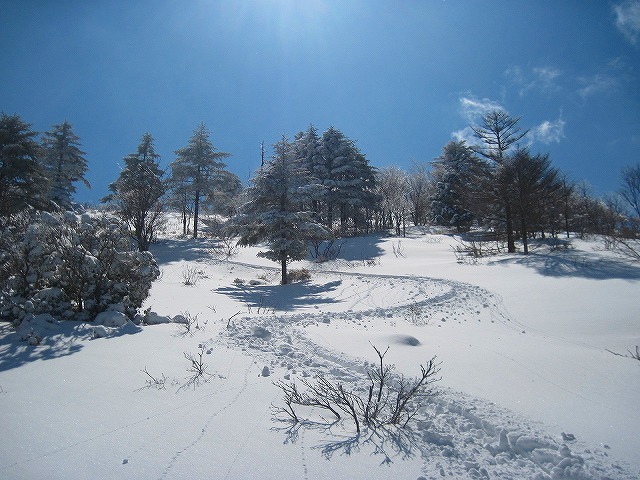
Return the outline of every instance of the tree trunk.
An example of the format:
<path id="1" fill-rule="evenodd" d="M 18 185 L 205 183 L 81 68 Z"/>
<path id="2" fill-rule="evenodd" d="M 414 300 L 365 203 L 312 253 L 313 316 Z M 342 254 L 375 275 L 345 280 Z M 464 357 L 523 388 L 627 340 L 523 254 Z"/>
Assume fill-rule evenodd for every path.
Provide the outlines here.
<path id="1" fill-rule="evenodd" d="M 516 251 L 514 230 L 513 227 L 513 217 L 511 208 L 507 200 L 505 207 L 506 225 L 506 229 L 508 249 L 508 253 L 515 253 Z"/>
<path id="2" fill-rule="evenodd" d="M 286 251 L 282 250 L 281 252 L 280 250 L 281 262 L 281 284 L 285 286 L 288 282 L 287 273 L 287 260 Z"/>
<path id="3" fill-rule="evenodd" d="M 525 215 L 523 209 L 520 210 L 520 215 L 521 233 L 523 244 L 523 253 L 526 255 L 530 254 L 529 253 L 528 242 L 528 229 L 526 220 Z"/>
<path id="4" fill-rule="evenodd" d="M 196 190 L 195 194 L 194 205 L 194 218 L 193 239 L 197 238 L 198 230 L 198 224 L 199 208 L 200 192 Z"/>

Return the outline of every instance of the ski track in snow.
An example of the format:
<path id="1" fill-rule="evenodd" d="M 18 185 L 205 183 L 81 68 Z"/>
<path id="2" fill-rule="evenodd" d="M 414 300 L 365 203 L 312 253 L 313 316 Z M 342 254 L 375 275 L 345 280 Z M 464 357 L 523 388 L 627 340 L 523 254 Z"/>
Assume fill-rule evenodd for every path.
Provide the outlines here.
<path id="1" fill-rule="evenodd" d="M 363 282 L 360 287 L 346 286 L 339 294 L 340 300 L 349 301 L 349 310 L 345 312 L 276 313 L 235 318 L 226 330 L 221 332 L 221 340 L 232 344 L 265 362 L 272 369 L 284 369 L 292 379 L 320 375 L 361 386 L 366 382 L 367 362 L 332 351 L 314 343 L 304 334 L 305 326 L 342 321 L 356 323 L 363 319 L 381 322 L 393 317 L 403 317 L 418 325 L 425 325 L 437 320 L 443 313 L 450 316 L 488 312 L 490 320 L 517 332 L 532 328 L 510 319 L 499 297 L 479 287 L 455 281 L 412 276 L 378 275 L 368 273 L 315 271 L 314 279 L 321 282 L 324 274 L 327 278 L 354 279 Z M 526 420 L 493 404 L 441 387 L 439 396 L 423 408 L 413 433 L 419 438 L 418 447 L 424 460 L 423 479 L 454 478 L 458 479 L 507 478 L 603 480 L 608 478 L 633 479 L 638 477 L 627 467 L 611 461 L 603 448 L 591 448 L 569 437 L 560 442 Z M 375 298 L 375 286 L 371 281 L 380 279 L 399 284 L 404 303 L 390 301 L 380 304 L 381 298 Z M 561 389 L 584 399 L 582 395 L 554 382 L 535 369 L 501 352 L 491 349 L 493 353 L 515 363 L 537 377 Z M 298 435 L 306 479 L 305 448 L 302 435 Z M 237 263 L 244 268 L 265 270 L 269 268 Z M 548 333 L 538 330 L 534 333 L 546 337 Z M 574 343 L 558 336 L 552 335 L 557 340 Z M 413 292 L 408 303 L 407 292 Z"/>

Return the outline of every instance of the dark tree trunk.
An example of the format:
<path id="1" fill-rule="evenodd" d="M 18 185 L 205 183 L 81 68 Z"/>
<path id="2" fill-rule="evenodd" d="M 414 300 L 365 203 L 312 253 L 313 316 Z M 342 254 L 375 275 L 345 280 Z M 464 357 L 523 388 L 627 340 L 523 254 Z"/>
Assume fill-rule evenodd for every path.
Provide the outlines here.
<path id="1" fill-rule="evenodd" d="M 287 273 L 287 259 L 286 252 L 284 251 L 280 251 L 281 261 L 281 284 L 285 286 L 288 282 Z"/>
<path id="2" fill-rule="evenodd" d="M 194 220 L 193 239 L 197 238 L 198 230 L 198 224 L 199 208 L 200 192 L 196 190 L 195 194 L 194 205 Z"/>

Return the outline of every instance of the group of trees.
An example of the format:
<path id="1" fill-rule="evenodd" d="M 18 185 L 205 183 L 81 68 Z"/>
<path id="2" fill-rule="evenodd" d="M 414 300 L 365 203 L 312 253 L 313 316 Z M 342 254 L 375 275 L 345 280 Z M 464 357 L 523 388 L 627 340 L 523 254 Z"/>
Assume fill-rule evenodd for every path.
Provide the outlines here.
<path id="1" fill-rule="evenodd" d="M 471 125 L 477 142 L 452 141 L 445 145 L 440 156 L 428 164 L 414 162 L 407 172 L 395 166 L 373 169 L 354 141 L 332 126 L 320 135 L 313 125 L 290 140 L 285 135 L 274 145 L 272 157 L 265 162 L 263 143 L 262 164 L 246 190 L 236 175 L 228 171 L 224 160 L 232 155 L 216 149 L 204 124 L 198 125 L 185 147 L 175 150 L 175 158 L 164 171 L 151 134 L 145 132 L 135 152 L 124 157 L 124 167 L 109 187 L 110 193 L 103 200 L 129 229 L 139 251 L 147 251 L 162 224 L 166 208 L 181 212 L 184 234 L 200 235 L 202 210 L 232 218 L 228 231 L 240 235 L 241 245 L 267 241 L 270 250 L 263 254 L 281 263 L 286 284 L 286 263 L 306 254 L 306 241 L 393 228 L 398 236 L 404 234 L 407 223 L 444 225 L 462 232 L 476 226 L 504 236 L 509 252 L 515 252 L 518 239 L 526 255 L 531 236 L 567 232 L 609 234 L 620 231 L 637 236 L 640 213 L 640 167 L 628 167 L 623 171 L 621 192 L 604 200 L 593 198 L 584 185 L 573 183 L 552 164 L 548 154 L 534 153 L 519 144 L 528 132 L 520 129 L 520 117 L 512 117 L 500 109 L 485 114 L 478 125 Z M 87 163 L 78 138 L 67 120 L 39 136 L 19 116 L 2 114 L 0 118 L 0 215 L 7 216 L 29 208 L 37 210 L 64 210 L 71 207 L 76 182 L 85 182 Z"/>
<path id="2" fill-rule="evenodd" d="M 462 142 L 451 142 L 444 147 L 442 155 L 432 162 L 431 221 L 436 224 L 454 227 L 459 231 L 466 231 L 474 225 L 490 229 L 505 236 L 508 252 L 516 252 L 516 239 L 521 241 L 525 255 L 529 252 L 529 240 L 532 236 L 549 234 L 555 236 L 564 231 L 568 238 L 570 230 L 583 235 L 590 233 L 608 235 L 618 232 L 626 225 L 629 234 L 636 235 L 639 231 L 628 228 L 631 217 L 618 199 L 624 199 L 632 208 L 639 197 L 634 188 L 635 168 L 626 168 L 623 173 L 623 184 L 620 193 L 604 199 L 593 199 L 585 185 L 569 181 L 565 174 L 552 165 L 548 154 L 532 154 L 529 149 L 518 145 L 527 133 L 519 128 L 520 117 L 512 117 L 500 110 L 487 113 L 481 120 L 481 124 L 471 126 L 478 141 L 473 146 Z"/>
<path id="3" fill-rule="evenodd" d="M 84 176 L 87 169 L 87 162 L 80 148 L 79 139 L 74 133 L 71 124 L 65 120 L 62 124 L 52 126 L 51 130 L 44 133 L 39 142 L 37 138 L 38 134 L 17 115 L 9 115 L 0 113 L 0 216 L 7 216 L 29 207 L 41 209 L 69 208 L 75 190 L 75 183 L 81 181 L 90 186 Z"/>
<path id="4" fill-rule="evenodd" d="M 239 234 L 241 244 L 246 245 L 266 242 L 268 250 L 259 254 L 281 263 L 282 283 L 287 284 L 287 265 L 289 261 L 305 258 L 308 253 L 308 242 L 325 240 L 338 232 L 342 234 L 367 231 L 371 228 L 369 212 L 374 212 L 379 201 L 376 191 L 376 173 L 354 142 L 333 126 L 319 136 L 314 126 L 310 126 L 305 132 L 299 132 L 291 142 L 285 135 L 274 146 L 273 156 L 257 171 L 246 194 L 247 201 L 230 223 L 229 227 L 232 232 Z"/>
<path id="5" fill-rule="evenodd" d="M 144 134 L 136 152 L 124 157 L 124 166 L 117 180 L 109 185 L 111 193 L 102 200 L 106 203 L 110 203 L 123 221 L 128 224 L 141 252 L 148 249 L 164 219 L 163 212 L 167 206 L 174 208 L 182 214 L 183 234 L 188 234 L 191 217 L 193 221 L 193 237 L 197 238 L 199 231 L 199 222 L 201 205 L 204 200 L 212 211 L 229 214 L 229 206 L 242 188 L 239 178 L 234 174 L 228 171 L 222 159 L 229 157 L 230 153 L 220 152 L 211 144 L 210 135 L 204 124 L 200 124 L 194 132 L 187 145 L 175 152 L 177 157 L 170 165 L 171 175 L 160 168 L 159 157 L 155 150 L 153 137 L 148 133 Z"/>

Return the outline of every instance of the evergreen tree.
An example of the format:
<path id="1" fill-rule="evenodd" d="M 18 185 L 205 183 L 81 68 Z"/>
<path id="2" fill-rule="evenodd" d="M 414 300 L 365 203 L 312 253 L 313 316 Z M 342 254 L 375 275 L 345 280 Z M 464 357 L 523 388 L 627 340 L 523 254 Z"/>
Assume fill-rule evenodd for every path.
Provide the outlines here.
<path id="1" fill-rule="evenodd" d="M 510 176 L 513 180 L 511 185 L 516 215 L 519 221 L 524 254 L 528 254 L 528 236 L 536 222 L 539 228 L 544 229 L 545 225 L 542 224 L 546 211 L 551 209 L 555 203 L 559 203 L 562 184 L 558 170 L 552 167 L 548 155 L 532 155 L 525 149 L 520 149 L 506 162 L 506 166 L 510 171 Z"/>
<path id="2" fill-rule="evenodd" d="M 341 230 L 345 232 L 347 221 L 351 218 L 356 226 L 364 209 L 376 209 L 380 198 L 374 194 L 375 182 L 375 170 L 369 164 L 364 155 L 360 152 L 355 143 L 334 127 L 330 127 L 322 136 L 318 151 L 319 157 L 313 168 L 313 173 L 323 187 L 323 199 L 326 206 L 326 225 L 330 230 L 333 226 L 335 215 L 337 208 L 340 219 Z"/>
<path id="3" fill-rule="evenodd" d="M 42 141 L 43 152 L 42 159 L 43 168 L 50 182 L 50 188 L 48 194 L 49 199 L 62 208 L 70 208 L 72 196 L 76 191 L 74 183 L 81 180 L 88 189 L 90 185 L 84 176 L 87 170 L 87 161 L 84 157 L 85 153 L 80 150 L 79 137 L 72 131 L 72 125 L 65 120 L 62 124 L 53 126 L 51 131 L 45 132 Z"/>
<path id="4" fill-rule="evenodd" d="M 252 185 L 247 192 L 248 202 L 242 207 L 242 213 L 232 220 L 231 225 L 237 229 L 240 235 L 239 245 L 254 245 L 265 241 L 269 250 L 261 251 L 258 255 L 280 263 L 281 267 L 281 284 L 288 284 L 287 265 L 290 261 L 305 259 L 308 253 L 308 241 L 329 238 L 330 234 L 323 226 L 313 220 L 309 211 L 300 211 L 300 206 L 309 201 L 309 180 L 307 171 L 295 159 L 294 148 L 284 135 L 281 140 L 274 145 L 274 153 L 272 159 L 264 164 L 251 181 Z"/>
<path id="5" fill-rule="evenodd" d="M 115 202 L 118 216 L 130 227 L 133 236 L 137 243 L 139 251 L 147 251 L 156 234 L 158 227 L 163 223 L 163 199 L 166 189 L 163 180 L 164 171 L 160 169 L 158 162 L 159 156 L 155 151 L 153 136 L 145 132 L 136 151 L 124 157 L 124 168 L 121 172 L 118 179 L 108 186 L 112 193 L 103 200 Z"/>
<path id="6" fill-rule="evenodd" d="M 229 153 L 217 151 L 210 141 L 210 134 L 203 123 L 196 129 L 187 146 L 176 151 L 177 158 L 171 165 L 174 184 L 187 185 L 190 192 L 193 204 L 193 237 L 197 239 L 201 200 L 206 198 L 213 202 L 216 194 L 225 193 L 232 193 L 240 188 L 241 184 L 237 176 L 225 170 L 226 166 L 222 159 L 229 157 Z"/>
<path id="7" fill-rule="evenodd" d="M 473 194 L 477 192 L 477 178 L 479 170 L 479 162 L 471 148 L 463 141 L 457 142 L 453 141 L 444 146 L 442 155 L 435 159 L 432 163 L 433 168 L 432 173 L 433 191 L 431 202 L 432 222 L 439 225 L 455 227 L 459 231 L 465 231 L 469 229 L 474 218 L 472 203 L 479 198 Z"/>
<path id="8" fill-rule="evenodd" d="M 527 131 L 521 132 L 518 124 L 521 117 L 511 117 L 507 112 L 500 110 L 494 110 L 484 115 L 480 126 L 471 126 L 475 136 L 481 141 L 481 145 L 474 150 L 492 162 L 494 169 L 486 171 L 493 174 L 486 185 L 489 193 L 493 195 L 496 201 L 500 203 L 504 213 L 504 220 L 507 237 L 508 249 L 510 253 L 515 253 L 515 236 L 513 224 L 513 216 L 509 194 L 510 171 L 504 168 L 504 164 L 507 157 L 507 152 L 514 146 L 526 135 Z"/>
<path id="9" fill-rule="evenodd" d="M 17 115 L 6 115 L 3 111 L 0 115 L 0 215 L 6 216 L 30 206 L 36 208 L 43 208 L 49 204 L 43 194 L 48 190 L 48 183 L 39 161 L 41 151 L 38 142 L 33 138 L 38 135 Z"/>

